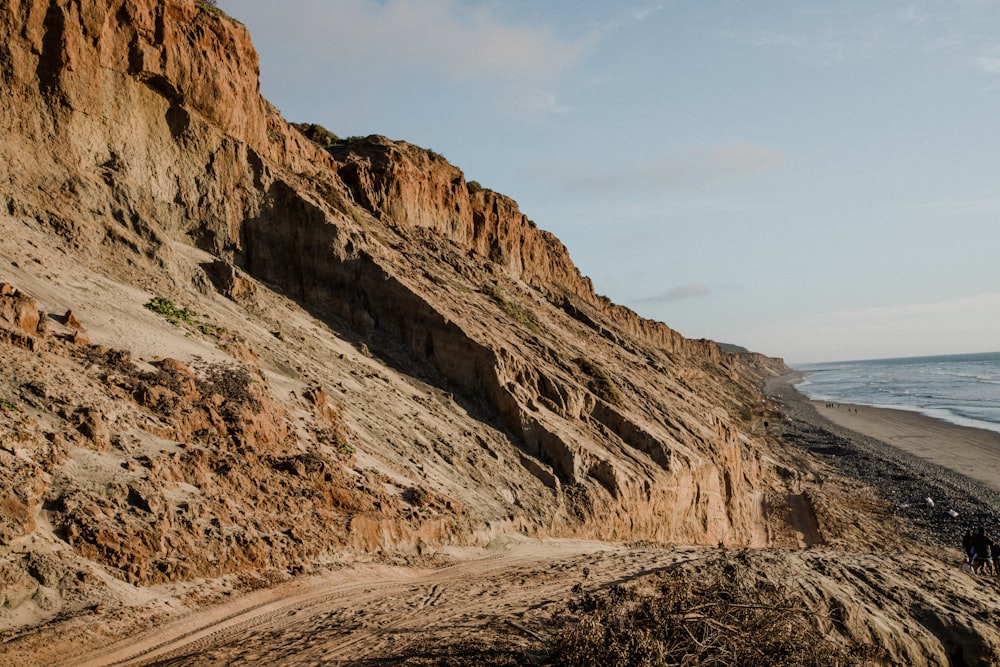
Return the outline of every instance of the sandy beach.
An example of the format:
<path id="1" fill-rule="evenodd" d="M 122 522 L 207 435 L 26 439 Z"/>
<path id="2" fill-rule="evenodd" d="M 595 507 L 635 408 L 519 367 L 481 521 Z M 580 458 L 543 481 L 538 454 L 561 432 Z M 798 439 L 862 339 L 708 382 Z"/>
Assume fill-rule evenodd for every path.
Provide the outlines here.
<path id="1" fill-rule="evenodd" d="M 831 407 L 819 401 L 811 401 L 819 414 L 834 423 L 861 434 L 871 437 L 928 461 L 954 471 L 1000 491 L 1000 433 L 987 430 L 960 426 L 910 411 L 841 404 Z"/>

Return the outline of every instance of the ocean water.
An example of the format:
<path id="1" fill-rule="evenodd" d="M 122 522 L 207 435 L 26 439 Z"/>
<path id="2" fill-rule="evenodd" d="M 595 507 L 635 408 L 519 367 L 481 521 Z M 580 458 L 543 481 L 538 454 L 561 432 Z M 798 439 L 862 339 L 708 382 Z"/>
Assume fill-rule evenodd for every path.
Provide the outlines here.
<path id="1" fill-rule="evenodd" d="M 803 365 L 794 370 L 807 372 L 806 378 L 795 386 L 798 390 L 813 400 L 910 410 L 959 425 L 976 427 L 1000 432 L 1000 352 L 992 353 L 887 359 Z"/>

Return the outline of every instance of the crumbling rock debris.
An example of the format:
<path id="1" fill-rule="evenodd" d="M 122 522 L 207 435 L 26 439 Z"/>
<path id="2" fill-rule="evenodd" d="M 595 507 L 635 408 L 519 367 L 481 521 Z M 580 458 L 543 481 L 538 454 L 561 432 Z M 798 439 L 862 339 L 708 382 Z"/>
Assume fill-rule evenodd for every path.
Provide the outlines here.
<path id="1" fill-rule="evenodd" d="M 84 406 L 77 409 L 74 415 L 76 429 L 86 438 L 94 449 L 101 451 L 109 449 L 111 445 L 111 434 L 104 414 L 98 407 Z"/>
<path id="2" fill-rule="evenodd" d="M 0 322 L 19 329 L 26 334 L 34 335 L 38 331 L 40 316 L 35 299 L 15 289 L 10 285 L 6 283 L 0 285 Z"/>
<path id="3" fill-rule="evenodd" d="M 63 323 L 68 327 L 78 330 L 83 330 L 84 327 L 72 310 L 67 310 L 63 317 Z"/>

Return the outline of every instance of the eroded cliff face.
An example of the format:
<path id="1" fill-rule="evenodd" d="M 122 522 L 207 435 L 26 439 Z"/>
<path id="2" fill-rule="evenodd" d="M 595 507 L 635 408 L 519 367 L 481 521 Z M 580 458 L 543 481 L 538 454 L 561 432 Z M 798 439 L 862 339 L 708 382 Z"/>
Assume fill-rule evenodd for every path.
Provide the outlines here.
<path id="1" fill-rule="evenodd" d="M 27 542 L 142 584 L 260 567 L 301 568 L 347 551 L 414 554 L 450 542 L 475 543 L 504 531 L 623 540 L 760 545 L 795 537 L 794 526 L 776 527 L 764 497 L 785 488 L 763 433 L 764 404 L 754 387 L 763 376 L 784 370 L 780 361 L 725 354 L 711 341 L 693 341 L 598 296 L 555 237 L 537 228 L 508 197 L 467 183 L 461 171 L 427 150 L 376 136 L 324 150 L 290 127 L 258 93 L 257 58 L 244 27 L 215 10 L 190 0 L 11 0 L 0 9 L 5 42 L 0 48 L 0 224 L 0 280 L 10 284 L 3 319 L 5 362 L 0 378 L 0 455 L 19 462 L 4 467 L 0 500 L 16 510 L 0 532 L 5 550 Z M 156 314 L 154 295 L 188 308 Z M 10 579 L 31 568 L 9 555 Z M 80 315 L 76 329 L 61 313 L 69 309 Z"/>
<path id="2" fill-rule="evenodd" d="M 475 184 L 467 184 L 461 171 L 436 154 L 402 142 L 394 142 L 381 137 L 369 137 L 331 148 L 331 152 L 341 163 L 338 172 L 356 202 L 377 218 L 395 226 L 427 229 L 452 242 L 473 256 L 489 262 L 508 278 L 522 282 L 546 295 L 552 303 L 574 314 L 586 317 L 573 303 L 582 302 L 613 319 L 619 330 L 667 351 L 711 356 L 717 362 L 721 353 L 710 341 L 688 341 L 661 323 L 645 320 L 597 295 L 590 280 L 579 273 L 562 243 L 550 233 L 538 228 L 510 198 Z"/>

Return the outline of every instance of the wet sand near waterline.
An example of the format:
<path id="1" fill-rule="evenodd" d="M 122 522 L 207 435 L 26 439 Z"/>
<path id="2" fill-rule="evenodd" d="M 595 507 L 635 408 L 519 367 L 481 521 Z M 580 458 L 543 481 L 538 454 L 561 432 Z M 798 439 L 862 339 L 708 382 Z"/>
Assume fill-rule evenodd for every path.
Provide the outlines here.
<path id="1" fill-rule="evenodd" d="M 956 425 L 918 413 L 901 410 L 842 404 L 832 407 L 817 401 L 811 401 L 819 415 L 847 429 L 870 437 L 982 483 L 1000 492 L 1000 433 L 987 430 Z"/>

